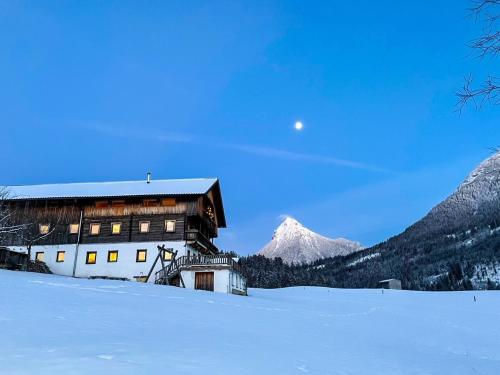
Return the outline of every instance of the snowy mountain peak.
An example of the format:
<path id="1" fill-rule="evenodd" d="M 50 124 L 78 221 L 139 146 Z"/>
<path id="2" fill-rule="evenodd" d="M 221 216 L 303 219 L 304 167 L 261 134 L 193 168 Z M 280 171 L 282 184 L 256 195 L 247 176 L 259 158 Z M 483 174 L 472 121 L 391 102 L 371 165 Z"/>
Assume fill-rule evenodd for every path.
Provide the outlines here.
<path id="1" fill-rule="evenodd" d="M 427 221 L 431 218 L 435 223 L 432 227 L 443 228 L 443 223 L 447 222 L 447 226 L 456 227 L 467 226 L 466 222 L 471 222 L 471 217 L 487 221 L 490 219 L 496 220 L 495 216 L 498 211 L 498 204 L 500 197 L 500 150 L 482 162 L 472 171 L 455 192 L 442 202 L 432 209 L 427 217 L 422 220 Z"/>
<path id="2" fill-rule="evenodd" d="M 310 231 L 306 228 L 294 218 L 287 216 L 274 232 L 273 238 L 277 238 L 282 237 L 287 235 L 287 233 L 291 233 L 299 231 L 301 232 L 304 231 Z"/>
<path id="3" fill-rule="evenodd" d="M 258 253 L 270 258 L 281 257 L 285 263 L 309 263 L 319 259 L 341 255 L 346 255 L 363 248 L 360 243 L 341 238 L 335 239 L 328 238 L 314 232 L 304 226 L 292 217 L 286 217 L 275 231 L 271 241 Z"/>
<path id="4" fill-rule="evenodd" d="M 460 186 L 459 189 L 476 181 L 479 179 L 484 178 L 488 179 L 491 178 L 496 179 L 500 171 L 500 150 L 482 162 L 474 169 Z"/>

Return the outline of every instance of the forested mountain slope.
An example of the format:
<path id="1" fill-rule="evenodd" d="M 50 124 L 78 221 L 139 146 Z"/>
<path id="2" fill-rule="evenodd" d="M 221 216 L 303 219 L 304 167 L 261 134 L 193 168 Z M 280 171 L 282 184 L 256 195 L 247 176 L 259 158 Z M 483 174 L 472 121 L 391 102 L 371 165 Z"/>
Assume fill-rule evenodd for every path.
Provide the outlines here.
<path id="1" fill-rule="evenodd" d="M 288 270 L 292 285 L 325 285 L 339 287 L 376 287 L 380 280 L 391 278 L 401 279 L 405 288 L 412 289 L 431 289 L 450 290 L 480 288 L 497 288 L 500 283 L 500 152 L 497 152 L 478 166 L 465 180 L 452 195 L 436 206 L 423 218 L 398 235 L 371 248 L 345 256 L 321 260 L 305 267 L 296 267 Z M 264 280 L 258 269 L 252 270 L 252 264 L 262 264 L 264 260 L 256 258 L 243 259 L 250 282 L 260 286 L 258 280 Z M 280 265 L 276 264 L 274 268 L 279 269 Z"/>

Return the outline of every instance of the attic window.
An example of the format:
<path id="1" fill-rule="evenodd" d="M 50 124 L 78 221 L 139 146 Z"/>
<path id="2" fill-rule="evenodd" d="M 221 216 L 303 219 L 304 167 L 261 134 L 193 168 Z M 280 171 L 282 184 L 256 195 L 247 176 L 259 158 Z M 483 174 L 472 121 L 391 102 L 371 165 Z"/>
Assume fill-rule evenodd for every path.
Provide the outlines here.
<path id="1" fill-rule="evenodd" d="M 39 233 L 42 235 L 48 234 L 49 233 L 50 225 L 48 224 L 40 224 L 39 227 Z"/>
<path id="2" fill-rule="evenodd" d="M 143 205 L 146 207 L 154 207 L 158 206 L 158 202 L 159 203 L 157 199 L 144 199 L 143 201 Z"/>
<path id="3" fill-rule="evenodd" d="M 96 201 L 95 203 L 95 207 L 98 208 L 105 208 L 109 207 L 109 205 L 108 201 Z"/>
<path id="4" fill-rule="evenodd" d="M 176 206 L 176 202 L 175 198 L 165 198 L 161 200 L 161 205 L 164 206 L 172 206 L 170 207 Z"/>
<path id="5" fill-rule="evenodd" d="M 121 208 L 125 207 L 125 200 L 115 200 L 117 201 L 112 201 L 111 205 L 112 207 Z"/>

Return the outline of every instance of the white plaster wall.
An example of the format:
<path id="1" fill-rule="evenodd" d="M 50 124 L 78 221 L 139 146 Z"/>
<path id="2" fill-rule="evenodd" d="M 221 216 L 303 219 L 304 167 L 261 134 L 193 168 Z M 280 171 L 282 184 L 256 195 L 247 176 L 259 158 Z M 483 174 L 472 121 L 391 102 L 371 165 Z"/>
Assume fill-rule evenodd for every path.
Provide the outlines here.
<path id="1" fill-rule="evenodd" d="M 146 276 L 150 269 L 158 253 L 157 245 L 165 245 L 165 248 L 179 251 L 177 257 L 186 255 L 189 248 L 191 254 L 196 253 L 192 248 L 186 247 L 184 241 L 175 241 L 173 242 L 160 242 L 119 243 L 99 244 L 80 244 L 78 251 L 78 256 L 75 276 L 82 277 L 101 276 L 127 278 L 133 280 L 135 276 Z M 45 263 L 54 274 L 72 276 L 76 249 L 76 244 L 69 245 L 32 246 L 31 254 L 31 258 L 35 259 L 36 252 L 43 251 Z M 147 249 L 147 258 L 146 262 L 136 262 L 136 251 L 140 249 Z M 97 257 L 96 264 L 86 264 L 86 255 L 88 251 L 97 251 Z M 118 250 L 118 261 L 113 263 L 107 263 L 108 250 Z M 57 251 L 65 251 L 65 261 L 60 263 L 56 262 Z M 13 249 L 19 251 L 27 252 L 26 247 L 10 247 Z M 161 267 L 161 262 L 157 261 L 154 272 L 158 271 Z M 154 273 L 150 281 L 154 283 Z"/>
<path id="2" fill-rule="evenodd" d="M 229 287 L 229 275 L 230 271 L 226 269 L 224 270 L 210 270 L 201 270 L 197 272 L 214 272 L 214 291 L 217 292 L 227 293 L 230 292 Z M 195 285 L 195 275 L 196 271 L 190 271 L 182 271 L 181 274 L 186 287 L 187 288 L 194 289 Z"/>
<path id="3" fill-rule="evenodd" d="M 75 277 L 91 277 L 99 276 L 123 278 L 134 280 L 136 276 L 146 276 L 150 269 L 158 253 L 157 246 L 164 246 L 178 252 L 178 257 L 186 255 L 189 249 L 191 255 L 196 255 L 200 253 L 181 241 L 168 242 L 109 243 L 105 244 L 80 244 L 78 248 L 78 256 Z M 76 244 L 65 245 L 33 246 L 31 252 L 31 257 L 34 261 L 37 252 L 44 251 L 44 261 L 52 272 L 59 275 L 72 276 L 76 251 Z M 235 284 L 237 274 L 227 269 L 214 270 L 214 292 L 230 293 Z M 182 271 L 182 275 L 186 288 L 194 289 L 195 283 L 195 271 Z M 136 262 L 136 252 L 140 249 L 148 250 L 146 262 Z M 86 257 L 88 250 L 97 252 L 96 264 L 86 264 Z M 107 263 L 108 251 L 118 250 L 118 261 L 113 263 Z M 65 251 L 65 262 L 56 263 L 57 251 Z M 154 282 L 154 273 L 160 270 L 162 262 L 158 261 L 149 282 Z M 13 250 L 27 252 L 26 247 L 11 247 Z"/>
<path id="4" fill-rule="evenodd" d="M 228 291 L 232 293 L 232 289 L 235 289 L 242 293 L 244 293 L 246 289 L 246 279 L 238 272 L 230 271 L 229 278 L 229 286 Z"/>

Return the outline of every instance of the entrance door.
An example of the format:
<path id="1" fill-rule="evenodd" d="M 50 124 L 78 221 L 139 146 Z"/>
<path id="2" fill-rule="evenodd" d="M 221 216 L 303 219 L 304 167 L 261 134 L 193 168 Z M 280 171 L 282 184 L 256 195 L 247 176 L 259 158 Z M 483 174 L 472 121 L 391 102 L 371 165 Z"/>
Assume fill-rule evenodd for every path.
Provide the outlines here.
<path id="1" fill-rule="evenodd" d="M 214 291 L 214 272 L 196 272 L 195 275 L 195 289 L 199 290 Z"/>

